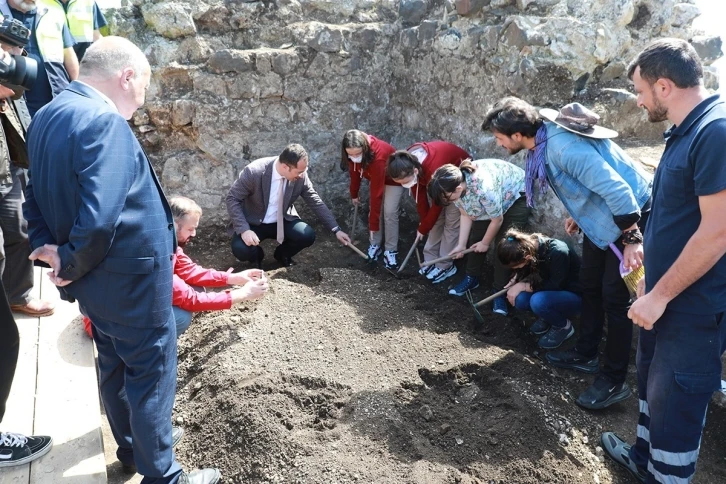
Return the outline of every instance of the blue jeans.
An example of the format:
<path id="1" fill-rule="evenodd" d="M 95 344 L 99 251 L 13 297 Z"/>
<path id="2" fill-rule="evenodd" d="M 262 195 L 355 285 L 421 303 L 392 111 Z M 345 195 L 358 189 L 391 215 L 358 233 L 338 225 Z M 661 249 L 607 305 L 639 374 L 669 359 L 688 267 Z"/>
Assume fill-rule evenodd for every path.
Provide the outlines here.
<path id="1" fill-rule="evenodd" d="M 581 309 L 582 298 L 578 295 L 569 291 L 541 291 L 533 293 L 523 291 L 515 298 L 515 307 L 520 310 L 530 311 L 554 327 L 565 327 L 568 319 L 575 316 L 580 313 Z"/>
<path id="2" fill-rule="evenodd" d="M 175 319 L 176 327 L 176 332 L 177 338 L 183 333 L 187 330 L 190 325 L 192 319 L 193 313 L 189 311 L 180 308 L 176 306 L 172 306 L 172 311 Z"/>

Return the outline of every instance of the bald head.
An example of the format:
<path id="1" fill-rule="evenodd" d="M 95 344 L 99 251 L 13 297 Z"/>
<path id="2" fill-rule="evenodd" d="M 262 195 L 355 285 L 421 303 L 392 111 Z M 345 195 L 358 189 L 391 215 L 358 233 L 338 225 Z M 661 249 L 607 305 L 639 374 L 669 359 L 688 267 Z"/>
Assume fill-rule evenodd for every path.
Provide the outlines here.
<path id="1" fill-rule="evenodd" d="M 150 66 L 143 52 L 134 44 L 125 38 L 114 36 L 110 36 L 101 38 L 90 46 L 86 52 L 80 65 L 80 80 L 88 79 L 105 80 L 115 77 L 125 69 L 132 69 L 136 77 L 150 71 Z"/>
<path id="2" fill-rule="evenodd" d="M 79 80 L 93 87 L 108 97 L 114 104 L 119 113 L 128 120 L 138 108 L 144 104 L 146 91 L 149 87 L 151 70 L 148 62 L 141 50 L 131 42 L 121 37 L 110 36 L 101 38 L 90 46 L 85 55 L 81 64 Z"/>

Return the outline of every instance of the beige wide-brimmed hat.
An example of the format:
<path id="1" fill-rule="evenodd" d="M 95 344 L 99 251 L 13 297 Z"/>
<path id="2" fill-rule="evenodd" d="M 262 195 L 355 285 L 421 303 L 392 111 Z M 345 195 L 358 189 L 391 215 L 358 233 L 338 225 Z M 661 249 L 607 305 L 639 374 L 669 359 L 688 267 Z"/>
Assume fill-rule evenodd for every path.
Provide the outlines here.
<path id="1" fill-rule="evenodd" d="M 546 119 L 576 134 L 592 138 L 603 139 L 615 138 L 619 135 L 616 131 L 596 125 L 600 118 L 597 114 L 578 103 L 570 103 L 565 106 L 559 111 L 552 109 L 544 108 L 539 111 L 540 115 Z"/>

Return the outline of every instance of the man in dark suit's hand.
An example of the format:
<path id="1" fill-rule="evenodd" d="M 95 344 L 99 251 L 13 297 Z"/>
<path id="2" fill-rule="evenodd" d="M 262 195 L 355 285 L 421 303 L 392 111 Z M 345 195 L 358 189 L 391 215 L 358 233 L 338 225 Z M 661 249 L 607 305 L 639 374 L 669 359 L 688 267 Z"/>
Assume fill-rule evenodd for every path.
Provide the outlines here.
<path id="1" fill-rule="evenodd" d="M 46 244 L 32 251 L 29 257 L 31 261 L 39 260 L 46 263 L 51 267 L 52 271 L 47 274 L 52 283 L 57 286 L 62 287 L 66 286 L 72 282 L 72 281 L 61 278 L 57 276 L 61 269 L 61 260 L 58 254 L 58 245 Z"/>

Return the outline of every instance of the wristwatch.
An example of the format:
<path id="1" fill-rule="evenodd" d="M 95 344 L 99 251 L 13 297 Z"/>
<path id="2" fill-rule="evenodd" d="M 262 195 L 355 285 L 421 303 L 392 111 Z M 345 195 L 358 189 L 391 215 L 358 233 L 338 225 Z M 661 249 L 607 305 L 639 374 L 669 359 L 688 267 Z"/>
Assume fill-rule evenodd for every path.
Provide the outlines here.
<path id="1" fill-rule="evenodd" d="M 337 234 L 341 229 L 339 226 L 337 226 L 332 229 L 333 234 Z"/>

